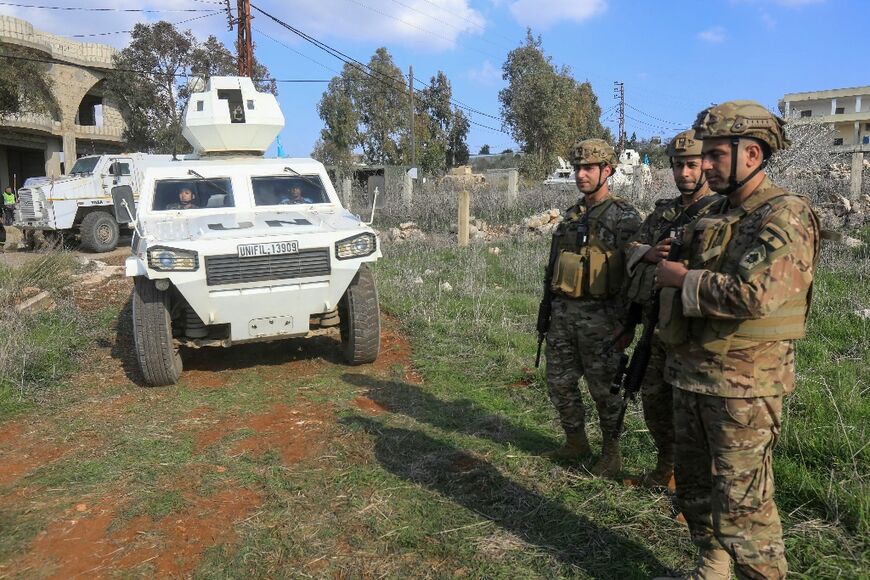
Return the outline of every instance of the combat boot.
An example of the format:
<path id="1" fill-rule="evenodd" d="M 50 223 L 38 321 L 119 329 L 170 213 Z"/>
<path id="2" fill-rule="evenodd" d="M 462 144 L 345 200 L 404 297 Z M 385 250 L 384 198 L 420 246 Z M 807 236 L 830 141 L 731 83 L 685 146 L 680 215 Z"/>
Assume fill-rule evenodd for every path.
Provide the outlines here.
<path id="1" fill-rule="evenodd" d="M 566 442 L 559 448 L 542 454 L 543 457 L 555 460 L 571 460 L 580 459 L 590 456 L 592 452 L 586 434 L 584 430 L 577 433 L 566 433 Z"/>
<path id="2" fill-rule="evenodd" d="M 687 575 L 681 576 L 658 577 L 653 580 L 731 580 L 731 556 L 723 549 L 719 548 L 717 549 L 703 550 L 698 557 L 697 567 Z"/>
<path id="3" fill-rule="evenodd" d="M 654 470 L 644 475 L 640 480 L 640 484 L 646 487 L 657 488 L 666 488 L 673 492 L 675 490 L 674 467 L 672 462 L 659 456 L 656 466 Z"/>
<path id="4" fill-rule="evenodd" d="M 619 446 L 619 440 L 608 436 L 605 436 L 602 446 L 602 453 L 600 458 L 590 470 L 592 474 L 604 477 L 613 477 L 617 475 L 622 471 L 623 465 L 622 458 Z"/>

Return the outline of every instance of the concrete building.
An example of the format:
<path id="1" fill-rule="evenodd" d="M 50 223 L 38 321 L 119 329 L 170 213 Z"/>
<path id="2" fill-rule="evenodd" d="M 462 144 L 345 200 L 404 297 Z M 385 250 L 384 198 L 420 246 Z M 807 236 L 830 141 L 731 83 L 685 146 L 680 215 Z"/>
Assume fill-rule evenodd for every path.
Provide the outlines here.
<path id="1" fill-rule="evenodd" d="M 112 59 L 115 49 L 107 45 L 79 42 L 40 31 L 27 21 L 7 16 L 0 16 L 0 44 L 26 48 L 33 58 L 51 60 L 48 73 L 59 109 L 49 114 L 20 114 L 0 119 L 0 187 L 11 185 L 21 186 L 26 178 L 41 175 L 57 176 L 70 169 L 77 157 L 87 154 L 121 152 L 124 144 L 123 137 L 124 123 L 116 105 L 104 95 L 103 86 L 107 71 L 113 68 Z"/>
<path id="2" fill-rule="evenodd" d="M 855 198 L 860 194 L 862 177 L 864 154 L 870 151 L 870 86 L 785 94 L 779 105 L 789 123 L 797 124 L 820 123 L 832 125 L 834 132 L 830 149 L 832 153 L 851 153 L 851 193 Z"/>

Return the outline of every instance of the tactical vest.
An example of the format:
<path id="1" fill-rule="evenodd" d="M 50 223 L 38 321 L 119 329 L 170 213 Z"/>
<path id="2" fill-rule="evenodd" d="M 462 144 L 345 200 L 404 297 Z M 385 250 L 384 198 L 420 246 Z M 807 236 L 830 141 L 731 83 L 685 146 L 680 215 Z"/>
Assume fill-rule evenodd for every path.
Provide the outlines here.
<path id="1" fill-rule="evenodd" d="M 551 290 L 558 295 L 574 299 L 588 298 L 603 299 L 614 296 L 621 290 L 624 277 L 624 259 L 622 251 L 605 243 L 598 235 L 600 219 L 614 202 L 614 198 L 610 197 L 589 210 L 579 204 L 575 209 L 580 215 L 575 219 L 567 219 L 559 225 L 557 250 L 558 254 L 551 284 Z M 614 241 L 617 233 L 613 232 Z"/>
<path id="2" fill-rule="evenodd" d="M 4 191 L 3 196 L 4 204 L 8 206 L 11 206 L 15 204 L 15 198 L 13 193 L 8 193 Z"/>
<path id="3" fill-rule="evenodd" d="M 685 207 L 681 204 L 681 198 L 667 199 L 656 202 L 657 206 L 667 204 L 671 205 L 662 211 L 657 226 L 656 238 L 650 240 L 653 247 L 666 238 L 670 237 L 682 239 L 684 230 L 698 217 L 707 213 L 718 204 L 717 200 L 721 199 L 720 195 L 712 193 Z M 654 294 L 655 278 L 655 267 L 650 263 L 648 267 L 638 267 L 630 278 L 626 288 L 626 296 L 629 301 L 642 304 L 647 303 Z"/>
<path id="4" fill-rule="evenodd" d="M 764 342 L 799 339 L 805 337 L 805 326 L 811 300 L 811 285 L 788 300 L 768 315 L 758 319 L 737 320 L 685 317 L 683 313 L 681 289 L 667 288 L 662 290 L 660 301 L 660 319 L 659 336 L 665 344 L 678 345 L 690 340 L 710 352 L 720 354 L 751 347 Z M 762 197 L 750 212 L 743 207 L 729 208 L 726 199 L 721 206 L 700 219 L 686 233 L 684 241 L 688 251 L 689 262 L 683 261 L 689 269 L 701 269 L 738 276 L 744 280 L 749 280 L 750 266 L 761 260 L 772 262 L 790 250 L 783 227 L 787 224 L 778 224 L 775 218 L 758 234 L 764 249 L 764 255 L 753 256 L 749 254 L 737 264 L 722 264 L 726 249 L 739 222 L 764 207 L 770 206 L 774 212 L 793 194 L 774 186 L 761 193 Z M 821 230 L 817 216 L 810 210 L 815 231 L 814 266 L 819 256 Z"/>

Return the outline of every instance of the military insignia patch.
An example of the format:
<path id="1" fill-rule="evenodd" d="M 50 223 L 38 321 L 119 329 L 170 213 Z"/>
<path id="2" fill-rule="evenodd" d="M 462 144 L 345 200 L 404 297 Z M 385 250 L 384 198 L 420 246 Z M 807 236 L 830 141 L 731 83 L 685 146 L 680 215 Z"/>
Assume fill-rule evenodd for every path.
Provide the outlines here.
<path id="1" fill-rule="evenodd" d="M 751 271 L 755 266 L 764 261 L 767 255 L 767 251 L 765 245 L 760 245 L 754 248 L 753 248 L 746 253 L 741 260 L 739 266 L 746 271 Z"/>

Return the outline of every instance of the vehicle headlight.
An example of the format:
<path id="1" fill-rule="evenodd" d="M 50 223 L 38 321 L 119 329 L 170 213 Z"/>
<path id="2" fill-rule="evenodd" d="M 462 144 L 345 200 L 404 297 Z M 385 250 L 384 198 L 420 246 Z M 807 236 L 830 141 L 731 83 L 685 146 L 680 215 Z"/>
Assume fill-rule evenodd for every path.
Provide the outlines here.
<path id="1" fill-rule="evenodd" d="M 364 257 L 370 255 L 376 251 L 377 247 L 376 235 L 367 232 L 353 237 L 338 241 L 336 244 L 336 256 L 339 260 Z"/>
<path id="2" fill-rule="evenodd" d="M 198 257 L 197 253 L 193 251 L 164 247 L 149 248 L 147 254 L 149 267 L 158 271 L 196 271 L 198 268 Z"/>

